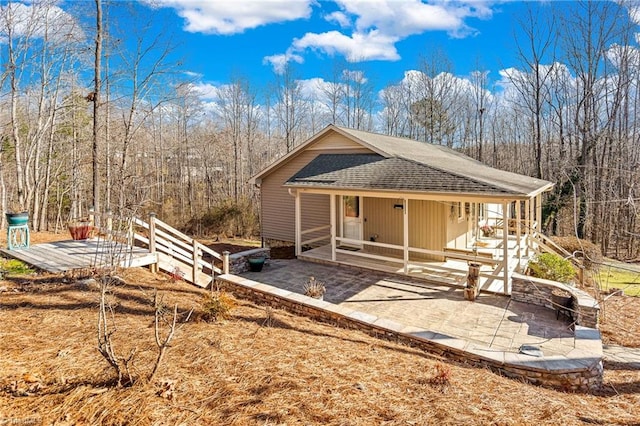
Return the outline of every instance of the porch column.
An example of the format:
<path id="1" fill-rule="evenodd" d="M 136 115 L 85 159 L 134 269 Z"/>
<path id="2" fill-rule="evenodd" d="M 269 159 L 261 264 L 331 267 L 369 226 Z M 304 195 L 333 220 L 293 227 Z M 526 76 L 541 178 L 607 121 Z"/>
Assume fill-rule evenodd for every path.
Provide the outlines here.
<path id="1" fill-rule="evenodd" d="M 536 229 L 539 232 L 541 232 L 542 211 L 541 194 L 536 195 L 536 220 L 537 224 Z"/>
<path id="2" fill-rule="evenodd" d="M 301 252 L 301 198 L 300 194 L 297 189 L 295 192 L 295 255 L 299 256 Z"/>
<path id="3" fill-rule="evenodd" d="M 516 227 L 517 249 L 517 256 L 520 261 L 521 257 L 521 204 L 521 200 L 517 200 L 515 205 L 516 223 Z"/>
<path id="4" fill-rule="evenodd" d="M 509 273 L 508 262 L 509 264 L 508 240 L 508 228 L 509 213 L 510 203 L 503 202 L 502 206 L 503 226 L 503 273 L 504 277 L 503 292 L 504 294 L 508 294 Z"/>
<path id="5" fill-rule="evenodd" d="M 529 257 L 529 253 L 531 242 L 531 217 L 530 213 L 531 205 L 530 199 L 525 201 L 525 225 L 526 239 L 525 256 Z"/>
<path id="6" fill-rule="evenodd" d="M 404 273 L 408 275 L 409 252 L 408 247 L 409 249 L 409 228 L 408 209 L 409 201 L 406 197 L 403 201 L 404 205 L 403 212 L 403 251 L 404 269 Z"/>
<path id="7" fill-rule="evenodd" d="M 335 262 L 336 260 L 336 194 L 330 194 L 330 216 L 331 248 L 331 260 Z"/>

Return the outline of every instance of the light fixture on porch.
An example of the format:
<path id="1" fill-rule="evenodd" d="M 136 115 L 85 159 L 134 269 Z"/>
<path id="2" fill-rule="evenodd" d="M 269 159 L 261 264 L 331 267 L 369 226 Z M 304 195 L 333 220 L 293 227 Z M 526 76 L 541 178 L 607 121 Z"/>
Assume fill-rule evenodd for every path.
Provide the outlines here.
<path id="1" fill-rule="evenodd" d="M 404 207 L 405 206 L 401 203 L 395 203 L 393 207 L 394 207 L 394 209 L 402 210 Z"/>

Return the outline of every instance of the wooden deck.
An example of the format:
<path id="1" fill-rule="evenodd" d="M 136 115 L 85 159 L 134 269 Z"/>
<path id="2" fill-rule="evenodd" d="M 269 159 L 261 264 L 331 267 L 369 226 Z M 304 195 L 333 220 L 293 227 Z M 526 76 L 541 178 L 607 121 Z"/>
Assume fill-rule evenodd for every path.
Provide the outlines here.
<path id="1" fill-rule="evenodd" d="M 116 264 L 122 267 L 146 266 L 157 262 L 157 256 L 146 249 L 137 247 L 131 247 L 124 244 L 104 240 L 92 239 L 85 240 L 70 240 L 32 245 L 28 249 L 16 250 L 0 249 L 4 255 L 20 260 L 38 269 L 54 273 L 58 273 L 87 268 L 98 267 Z"/>

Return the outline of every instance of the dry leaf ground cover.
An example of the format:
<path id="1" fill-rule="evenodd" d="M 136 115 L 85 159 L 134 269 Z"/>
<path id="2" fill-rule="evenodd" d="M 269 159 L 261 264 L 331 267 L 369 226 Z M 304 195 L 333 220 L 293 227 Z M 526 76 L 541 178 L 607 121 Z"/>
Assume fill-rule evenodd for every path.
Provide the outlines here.
<path id="1" fill-rule="evenodd" d="M 503 425 L 538 424 L 587 424 L 640 425 L 640 372 L 621 370 L 606 371 L 604 388 L 596 394 L 573 394 L 531 386 L 482 370 L 442 360 L 415 349 L 275 310 L 269 310 L 241 299 L 229 319 L 213 323 L 197 321 L 204 291 L 137 268 L 122 273 L 125 283 L 114 287 L 116 347 L 123 355 L 137 347 L 135 373 L 139 381 L 131 387 L 113 387 L 114 374 L 96 351 L 97 287 L 69 277 L 45 275 L 6 278 L 0 288 L 0 366 L 0 424 L 47 424 L 226 425 L 327 424 L 346 425 L 499 424 Z M 155 356 L 153 309 L 150 302 L 153 288 L 159 288 L 168 305 L 178 304 L 180 313 L 195 309 L 188 322 L 182 322 L 155 381 L 144 382 Z"/>

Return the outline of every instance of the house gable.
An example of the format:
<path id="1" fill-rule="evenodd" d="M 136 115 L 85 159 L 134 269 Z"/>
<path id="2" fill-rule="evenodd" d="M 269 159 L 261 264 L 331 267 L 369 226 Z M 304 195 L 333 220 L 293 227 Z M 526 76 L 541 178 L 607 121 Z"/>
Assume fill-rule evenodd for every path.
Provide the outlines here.
<path id="1" fill-rule="evenodd" d="M 262 237 L 266 239 L 293 242 L 295 238 L 295 198 L 289 194 L 289 190 L 285 185 L 286 181 L 302 169 L 321 154 L 373 154 L 368 148 L 331 129 L 325 130 L 300 146 L 253 178 L 254 182 L 260 185 L 261 197 L 261 209 Z M 326 225 L 326 217 L 328 217 L 329 204 L 327 195 L 305 194 L 302 206 L 302 214 L 309 227 L 321 226 Z"/>
<path id="2" fill-rule="evenodd" d="M 255 184 L 259 184 L 269 175 L 304 152 L 315 152 L 316 154 L 332 152 L 337 153 L 377 153 L 387 157 L 386 153 L 380 151 L 357 139 L 333 125 L 329 125 L 324 129 L 286 154 L 275 161 L 250 179 L 249 182 Z"/>

